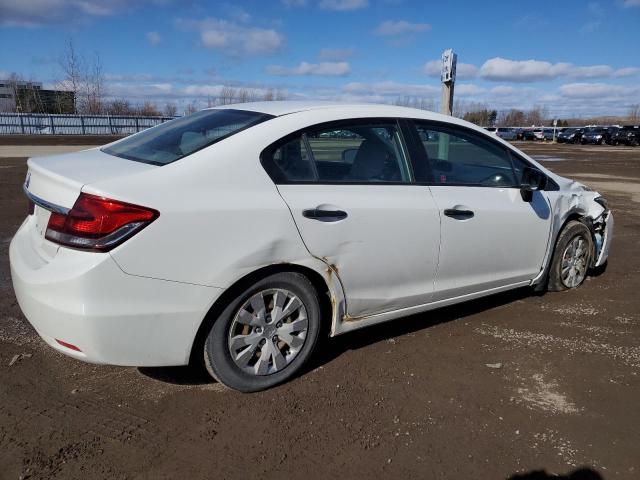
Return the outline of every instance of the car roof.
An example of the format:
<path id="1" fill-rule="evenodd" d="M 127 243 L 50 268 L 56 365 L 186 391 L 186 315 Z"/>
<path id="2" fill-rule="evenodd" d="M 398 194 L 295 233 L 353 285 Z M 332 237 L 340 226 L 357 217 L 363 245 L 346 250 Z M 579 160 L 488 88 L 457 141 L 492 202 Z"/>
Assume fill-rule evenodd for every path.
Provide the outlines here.
<path id="1" fill-rule="evenodd" d="M 335 111 L 344 110 L 345 115 L 349 113 L 349 109 L 366 109 L 371 116 L 420 118 L 444 121 L 451 123 L 469 123 L 463 121 L 457 122 L 455 117 L 447 116 L 433 112 L 424 110 L 400 106 L 385 104 L 360 103 L 322 101 L 264 101 L 262 102 L 251 102 L 225 105 L 214 107 L 212 109 L 233 109 L 263 113 L 275 116 L 281 116 L 300 112 L 323 109 L 337 110 Z"/>

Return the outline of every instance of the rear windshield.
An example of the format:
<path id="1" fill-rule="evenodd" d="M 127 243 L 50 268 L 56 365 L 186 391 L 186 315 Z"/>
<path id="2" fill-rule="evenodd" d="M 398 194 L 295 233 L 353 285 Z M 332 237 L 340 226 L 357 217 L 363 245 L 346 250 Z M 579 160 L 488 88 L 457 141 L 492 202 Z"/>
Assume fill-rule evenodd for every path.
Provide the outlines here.
<path id="1" fill-rule="evenodd" d="M 102 149 L 103 152 L 116 156 L 140 162 L 156 165 L 165 165 L 180 159 L 240 131 L 274 117 L 261 113 L 229 109 L 205 110 L 167 122 L 134 135 Z"/>

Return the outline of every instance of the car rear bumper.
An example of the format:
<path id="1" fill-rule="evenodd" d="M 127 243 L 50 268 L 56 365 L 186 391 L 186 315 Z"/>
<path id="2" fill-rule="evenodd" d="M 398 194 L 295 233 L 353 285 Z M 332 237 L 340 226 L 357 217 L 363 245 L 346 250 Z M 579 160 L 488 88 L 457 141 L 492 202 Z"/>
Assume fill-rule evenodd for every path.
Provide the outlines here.
<path id="1" fill-rule="evenodd" d="M 56 350 L 75 358 L 94 363 L 130 366 L 163 366 L 187 364 L 196 331 L 210 306 L 222 290 L 215 288 L 128 275 L 122 271 L 108 253 L 84 252 L 60 247 L 50 259 L 43 256 L 33 244 L 33 231 L 35 221 L 32 216 L 26 220 L 12 240 L 9 251 L 13 286 L 22 311 L 41 337 Z"/>

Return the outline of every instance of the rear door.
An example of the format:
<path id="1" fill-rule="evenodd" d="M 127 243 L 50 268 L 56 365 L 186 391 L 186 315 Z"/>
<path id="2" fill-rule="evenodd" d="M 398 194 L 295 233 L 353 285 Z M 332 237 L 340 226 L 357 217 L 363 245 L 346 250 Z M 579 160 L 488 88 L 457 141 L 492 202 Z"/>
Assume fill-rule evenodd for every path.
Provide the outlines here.
<path id="1" fill-rule="evenodd" d="M 548 244 L 551 225 L 551 211 L 544 192 L 534 192 L 532 203 L 524 201 L 520 193 L 521 167 L 514 169 L 513 160 L 509 149 L 484 135 L 465 128 L 431 122 L 415 121 L 416 133 L 423 147 L 423 161 L 427 164 L 425 168 L 416 167 L 415 171 L 428 183 L 442 218 L 440 259 L 435 286 L 434 300 L 445 299 L 513 284 L 533 279 L 540 271 Z"/>
<path id="2" fill-rule="evenodd" d="M 306 246 L 313 255 L 326 261 L 341 280 L 347 300 L 347 313 L 353 317 L 389 311 L 430 302 L 432 296 L 439 249 L 440 230 L 438 210 L 428 190 L 412 183 L 412 175 L 399 125 L 394 119 L 360 120 L 326 124 L 293 135 L 274 145 L 263 154 L 263 164 L 277 184 L 280 193 L 288 205 Z"/>

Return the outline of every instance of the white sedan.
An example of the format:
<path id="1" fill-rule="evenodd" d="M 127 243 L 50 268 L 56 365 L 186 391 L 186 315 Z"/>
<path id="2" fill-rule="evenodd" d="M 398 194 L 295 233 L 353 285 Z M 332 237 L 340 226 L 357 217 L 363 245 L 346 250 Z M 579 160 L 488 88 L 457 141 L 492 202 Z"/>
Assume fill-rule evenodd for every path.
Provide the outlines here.
<path id="1" fill-rule="evenodd" d="M 199 111 L 97 149 L 29 160 L 24 190 L 30 201 L 30 213 L 10 243 L 12 281 L 22 311 L 45 341 L 58 351 L 87 362 L 133 366 L 168 366 L 202 362 L 214 378 L 235 390 L 256 391 L 281 383 L 296 373 L 310 357 L 322 331 L 334 336 L 362 327 L 523 286 L 557 291 L 578 287 L 590 271 L 606 264 L 614 220 L 602 197 L 585 186 L 552 173 L 508 143 L 467 122 L 421 110 L 385 105 L 356 105 L 298 102 L 266 102 L 234 105 Z"/>

